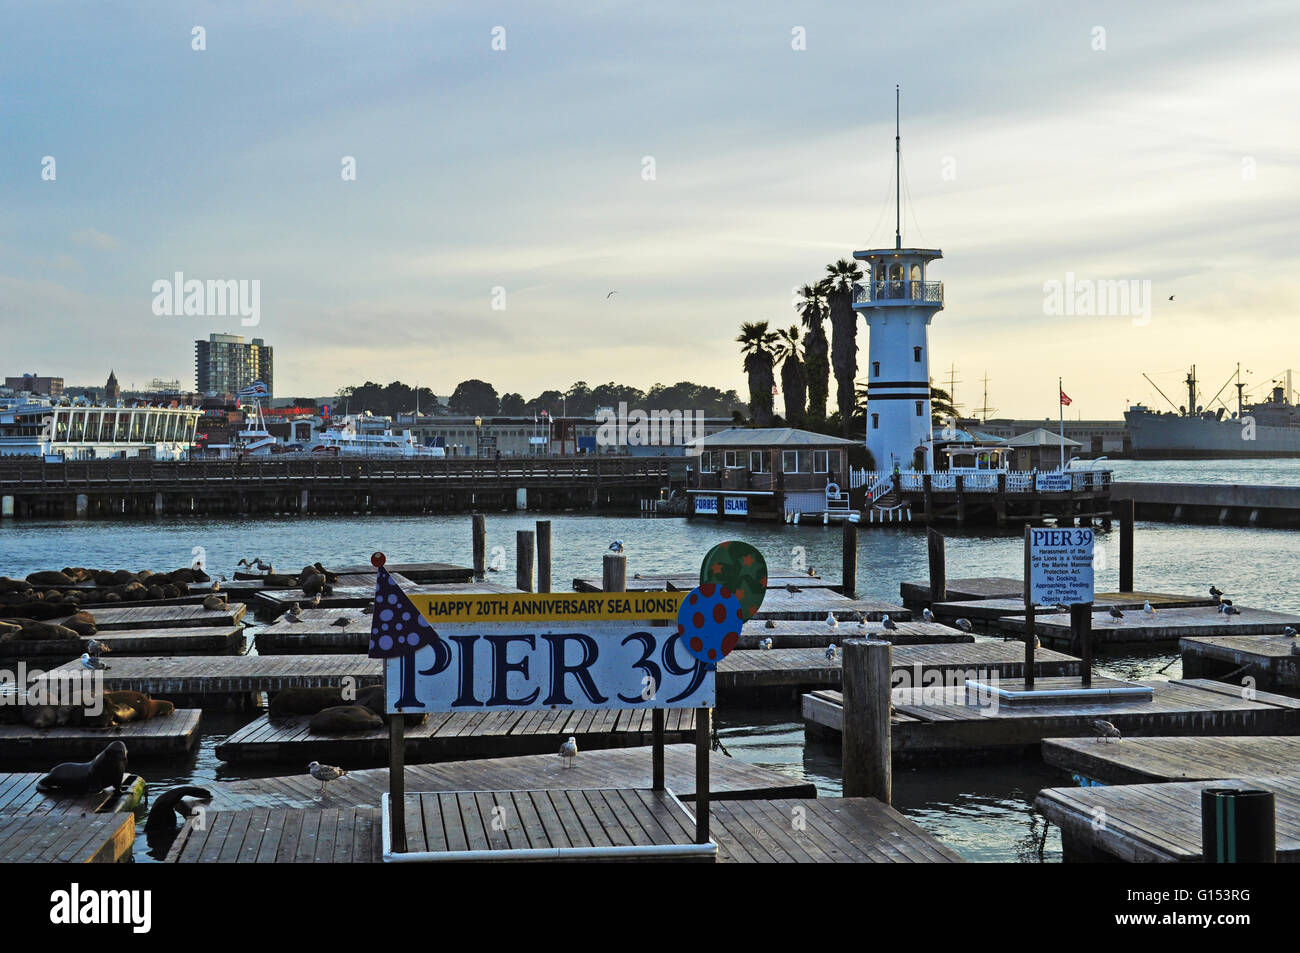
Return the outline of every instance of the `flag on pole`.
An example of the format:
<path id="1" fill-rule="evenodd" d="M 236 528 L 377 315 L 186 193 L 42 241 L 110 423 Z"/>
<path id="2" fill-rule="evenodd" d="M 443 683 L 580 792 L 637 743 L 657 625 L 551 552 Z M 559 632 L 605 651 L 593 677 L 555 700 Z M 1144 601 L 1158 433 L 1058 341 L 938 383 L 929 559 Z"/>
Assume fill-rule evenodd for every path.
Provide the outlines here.
<path id="1" fill-rule="evenodd" d="M 1060 404 L 1063 406 L 1069 406 L 1072 402 L 1071 398 L 1062 390 L 1060 390 Z"/>

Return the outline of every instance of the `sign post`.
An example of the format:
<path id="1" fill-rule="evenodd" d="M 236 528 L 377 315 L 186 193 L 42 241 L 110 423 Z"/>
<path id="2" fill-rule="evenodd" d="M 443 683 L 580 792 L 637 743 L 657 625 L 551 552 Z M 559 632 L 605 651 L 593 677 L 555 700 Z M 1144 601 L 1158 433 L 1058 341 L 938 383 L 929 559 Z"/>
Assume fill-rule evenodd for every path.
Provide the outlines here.
<path id="1" fill-rule="evenodd" d="M 1070 606 L 1072 623 L 1085 615 L 1090 622 L 1094 591 L 1093 554 L 1096 534 L 1091 528 L 1025 526 L 1026 687 L 1032 688 L 1035 633 L 1034 605 Z M 1085 654 L 1083 681 L 1085 686 L 1090 684 L 1090 646 L 1081 646 Z"/>

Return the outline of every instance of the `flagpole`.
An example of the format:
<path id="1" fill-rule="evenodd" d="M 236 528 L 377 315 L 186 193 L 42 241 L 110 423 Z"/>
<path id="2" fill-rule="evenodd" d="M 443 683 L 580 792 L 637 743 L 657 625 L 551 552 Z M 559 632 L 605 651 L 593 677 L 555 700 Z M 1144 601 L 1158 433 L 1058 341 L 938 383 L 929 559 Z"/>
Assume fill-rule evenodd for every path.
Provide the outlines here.
<path id="1" fill-rule="evenodd" d="M 1063 410 L 1064 404 L 1062 396 L 1063 392 L 1062 380 L 1058 377 L 1058 397 L 1060 452 L 1060 468 L 1063 472 L 1065 465 L 1064 450 L 1063 423 Z"/>

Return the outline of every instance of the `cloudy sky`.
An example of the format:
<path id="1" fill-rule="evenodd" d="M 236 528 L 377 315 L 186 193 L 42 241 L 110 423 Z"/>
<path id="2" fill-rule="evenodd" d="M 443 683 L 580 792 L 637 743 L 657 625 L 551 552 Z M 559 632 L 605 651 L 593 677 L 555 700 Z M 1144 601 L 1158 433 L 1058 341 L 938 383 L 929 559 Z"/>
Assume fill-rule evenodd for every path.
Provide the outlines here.
<path id="1" fill-rule="evenodd" d="M 260 336 L 275 347 L 277 394 L 324 394 L 364 380 L 420 382 L 443 394 L 469 376 L 527 395 L 580 380 L 640 385 L 684 379 L 744 390 L 734 337 L 742 320 L 795 321 L 791 291 L 852 250 L 893 244 L 893 84 L 902 84 L 906 243 L 944 250 L 930 277 L 944 279 L 947 305 L 932 324 L 932 376 L 941 383 L 955 364 L 959 402 L 977 408 L 984 374 L 999 414 L 1054 417 L 1057 375 L 1082 416 L 1118 418 L 1126 399 L 1158 400 L 1143 371 L 1174 398 L 1189 363 L 1212 393 L 1240 361 L 1256 384 L 1298 365 L 1300 130 L 1296 114 L 1300 17 L 1294 3 L 778 3 L 701 5 L 696 3 L 223 3 L 0 4 L 0 362 L 6 375 L 30 371 L 99 384 L 112 366 L 125 384 L 172 376 L 193 387 L 193 340 L 219 330 Z M 155 316 L 153 282 L 176 274 L 261 281 L 260 325 L 244 329 L 238 317 Z M 1048 315 L 1044 282 L 1150 281 L 1150 314 Z M 345 156 L 355 157 L 356 180 L 341 176 Z M 202 26 L 206 49 L 194 50 L 193 27 Z"/>

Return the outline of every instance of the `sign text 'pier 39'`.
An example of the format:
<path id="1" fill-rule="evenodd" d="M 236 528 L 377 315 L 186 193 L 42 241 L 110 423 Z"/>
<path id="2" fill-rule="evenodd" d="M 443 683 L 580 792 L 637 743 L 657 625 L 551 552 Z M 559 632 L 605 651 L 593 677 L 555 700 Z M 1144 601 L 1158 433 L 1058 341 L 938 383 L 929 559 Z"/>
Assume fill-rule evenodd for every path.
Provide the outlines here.
<path id="1" fill-rule="evenodd" d="M 389 713 L 526 710 L 557 710 L 714 707 L 715 673 L 712 666 L 693 657 L 681 643 L 676 617 L 685 592 L 641 593 L 507 594 L 409 594 L 409 599 L 425 622 L 419 622 L 420 640 L 415 652 L 386 659 L 386 707 Z"/>

